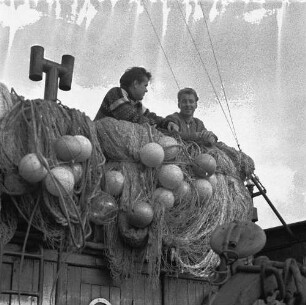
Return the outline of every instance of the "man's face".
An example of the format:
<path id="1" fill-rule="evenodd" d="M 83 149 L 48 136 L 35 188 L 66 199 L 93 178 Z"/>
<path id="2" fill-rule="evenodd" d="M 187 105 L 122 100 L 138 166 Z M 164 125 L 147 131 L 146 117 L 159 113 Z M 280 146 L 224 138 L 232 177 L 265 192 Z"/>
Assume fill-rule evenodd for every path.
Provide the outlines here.
<path id="1" fill-rule="evenodd" d="M 197 106 L 197 102 L 195 97 L 193 94 L 189 94 L 185 93 L 186 94 L 183 94 L 178 102 L 178 106 L 182 115 L 189 116 L 193 116 L 195 109 L 196 111 Z"/>
<path id="2" fill-rule="evenodd" d="M 144 96 L 148 91 L 147 89 L 149 81 L 147 77 L 144 77 L 142 81 L 141 82 L 135 81 L 134 80 L 133 96 L 135 100 L 142 100 Z"/>

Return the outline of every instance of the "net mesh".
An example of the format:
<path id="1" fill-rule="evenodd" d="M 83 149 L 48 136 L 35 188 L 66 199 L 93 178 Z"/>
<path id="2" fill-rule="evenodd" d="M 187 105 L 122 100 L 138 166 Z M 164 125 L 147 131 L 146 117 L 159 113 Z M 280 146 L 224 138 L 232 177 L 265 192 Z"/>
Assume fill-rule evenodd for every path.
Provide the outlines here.
<path id="1" fill-rule="evenodd" d="M 109 256 L 116 277 L 127 276 L 138 271 L 133 263 L 141 256 L 142 262 L 149 262 L 150 274 L 153 280 L 158 278 L 161 264 L 168 272 L 187 272 L 200 277 L 208 277 L 216 266 L 218 262 L 218 256 L 210 249 L 209 242 L 211 233 L 218 225 L 235 220 L 251 220 L 252 200 L 244 184 L 244 179 L 254 171 L 254 164 L 252 159 L 245 154 L 220 142 L 215 146 L 210 148 L 192 143 L 179 142 L 180 151 L 175 160 L 167 163 L 178 164 L 184 173 L 185 178 L 192 186 L 192 181 L 196 179 L 192 171 L 191 163 L 194 157 L 202 152 L 208 153 L 214 157 L 217 163 L 216 178 L 217 183 L 214 187 L 213 195 L 210 200 L 204 203 L 200 201 L 195 189 L 191 189 L 192 197 L 178 199 L 172 209 L 165 209 L 153 200 L 153 193 L 158 185 L 157 173 L 159 169 L 149 169 L 139 163 L 139 151 L 141 147 L 150 142 L 157 142 L 164 135 L 155 129 L 148 126 L 142 126 L 128 122 L 106 118 L 96 123 L 98 137 L 107 159 L 117 162 L 115 168 L 123 172 L 126 180 L 120 202 L 121 209 L 125 210 L 132 207 L 140 199 L 144 199 L 154 207 L 155 214 L 154 219 L 148 230 L 148 240 L 142 249 L 128 248 L 124 242 L 140 244 L 145 237 L 145 232 L 133 228 L 129 230 L 125 226 L 125 231 L 120 231 L 120 227 L 124 221 L 120 221 L 107 229 Z"/>
<path id="2" fill-rule="evenodd" d="M 243 182 L 254 170 L 253 160 L 245 154 L 220 142 L 211 147 L 184 142 L 178 138 L 179 152 L 175 159 L 167 162 L 178 165 L 183 171 L 185 180 L 192 186 L 195 179 L 191 164 L 194 158 L 200 153 L 209 153 L 217 162 L 216 182 L 213 186 L 213 193 L 209 200 L 201 202 L 195 189 L 191 186 L 191 196 L 177 199 L 173 207 L 167 210 L 153 199 L 153 192 L 158 186 L 158 176 L 159 168 L 148 168 L 140 162 L 139 151 L 148 142 L 158 142 L 164 134 L 149 125 L 140 125 L 107 117 L 94 123 L 83 113 L 77 110 L 68 108 L 58 103 L 38 99 L 32 100 L 18 101 L 10 111 L 2 118 L 0 128 L 1 145 L 0 150 L 1 192 L 9 195 L 20 216 L 29 221 L 32 211 L 36 209 L 31 225 L 42 232 L 51 246 L 56 247 L 64 240 L 76 249 L 82 248 L 85 244 L 85 240 L 91 236 L 91 223 L 88 216 L 91 200 L 100 192 L 105 170 L 113 169 L 121 171 L 125 179 L 123 190 L 117 201 L 119 207 L 117 215 L 100 226 L 105 234 L 106 255 L 108 259 L 113 278 L 119 281 L 127 277 L 135 277 L 145 267 L 153 283 L 157 282 L 162 268 L 169 272 L 187 272 L 200 277 L 208 277 L 218 263 L 218 258 L 209 247 L 210 236 L 216 226 L 236 220 L 250 220 L 252 212 L 252 200 Z M 55 197 L 49 194 L 42 184 L 21 196 L 10 192 L 4 184 L 4 177 L 12 173 L 18 174 L 18 163 L 25 154 L 35 152 L 42 161 L 46 158 L 48 171 L 62 163 L 56 157 L 53 144 L 56 139 L 63 135 L 84 135 L 91 141 L 93 148 L 92 156 L 86 161 L 82 163 L 83 173 L 81 180 L 75 187 L 73 195 Z M 149 203 L 154 211 L 153 221 L 147 228 L 136 228 L 129 224 L 127 214 L 139 200 Z"/>
<path id="3" fill-rule="evenodd" d="M 100 147 L 92 121 L 83 113 L 74 109 L 69 109 L 55 102 L 37 99 L 20 101 L 1 119 L 1 143 L 5 143 L 0 148 L 0 165 L 2 178 L 12 173 L 18 173 L 18 163 L 23 156 L 29 153 L 36 153 L 38 157 L 47 168 L 49 172 L 52 168 L 66 163 L 57 160 L 54 148 L 54 141 L 62 135 L 84 135 L 91 141 L 93 149 L 91 158 L 82 164 L 83 173 L 82 178 L 75 187 L 73 195 L 69 196 L 64 193 L 57 197 L 53 196 L 47 191 L 42 183 L 37 184 L 31 192 L 18 196 L 10 192 L 6 184 L 1 182 L 1 191 L 11 195 L 11 199 L 21 216 L 28 222 L 36 202 L 40 201 L 32 221 L 32 225 L 44 234 L 45 240 L 54 248 L 67 236 L 67 242 L 79 248 L 84 245 L 85 237 L 89 230 L 89 225 L 87 219 L 89 198 L 97 191 L 97 186 L 103 173 L 105 159 Z M 43 158 L 48 161 L 45 165 Z"/>

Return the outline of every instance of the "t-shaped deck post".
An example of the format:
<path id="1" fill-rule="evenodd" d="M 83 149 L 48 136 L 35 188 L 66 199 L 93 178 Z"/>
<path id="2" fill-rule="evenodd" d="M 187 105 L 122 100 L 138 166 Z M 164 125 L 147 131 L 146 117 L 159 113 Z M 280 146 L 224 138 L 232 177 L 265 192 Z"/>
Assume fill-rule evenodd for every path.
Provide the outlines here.
<path id="1" fill-rule="evenodd" d="M 40 46 L 32 46 L 31 49 L 29 78 L 33 81 L 38 81 L 42 80 L 42 73 L 45 72 L 46 76 L 45 86 L 44 99 L 57 101 L 58 82 L 58 78 L 60 78 L 59 87 L 61 90 L 68 91 L 71 89 L 71 85 L 73 72 L 74 62 L 74 57 L 70 55 L 63 55 L 61 64 L 54 62 L 48 60 L 44 58 L 44 48 Z"/>

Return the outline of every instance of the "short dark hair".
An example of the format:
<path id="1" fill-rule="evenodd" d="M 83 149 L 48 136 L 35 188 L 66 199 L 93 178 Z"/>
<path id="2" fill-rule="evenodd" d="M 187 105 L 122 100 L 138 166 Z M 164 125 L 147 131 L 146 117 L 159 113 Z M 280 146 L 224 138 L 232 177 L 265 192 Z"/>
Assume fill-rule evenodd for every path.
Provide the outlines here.
<path id="1" fill-rule="evenodd" d="M 149 81 L 150 80 L 152 76 L 150 72 L 148 72 L 145 68 L 141 67 L 134 67 L 127 69 L 121 77 L 120 80 L 120 87 L 126 88 L 130 87 L 135 80 L 139 81 L 137 82 L 142 82 L 144 79 L 144 77 L 147 77 Z"/>
<path id="2" fill-rule="evenodd" d="M 188 88 L 184 88 L 180 90 L 179 91 L 177 95 L 178 101 L 179 101 L 182 95 L 185 94 L 193 94 L 195 97 L 196 101 L 200 100 L 199 99 L 197 94 L 195 90 L 192 88 L 186 87 Z"/>

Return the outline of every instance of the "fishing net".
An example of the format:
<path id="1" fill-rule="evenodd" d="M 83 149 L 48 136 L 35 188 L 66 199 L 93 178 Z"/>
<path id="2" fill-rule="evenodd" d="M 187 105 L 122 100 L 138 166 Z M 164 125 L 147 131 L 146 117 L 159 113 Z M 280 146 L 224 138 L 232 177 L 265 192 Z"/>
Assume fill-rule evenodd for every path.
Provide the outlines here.
<path id="1" fill-rule="evenodd" d="M 102 148 L 108 162 L 106 168 L 118 170 L 122 172 L 125 179 L 122 193 L 119 200 L 119 206 L 120 212 L 117 222 L 106 225 L 106 236 L 107 254 L 110 262 L 111 270 L 114 279 L 119 281 L 126 277 L 136 277 L 141 271 L 145 261 L 152 281 L 157 281 L 159 276 L 161 260 L 162 230 L 161 224 L 163 217 L 163 209 L 152 201 L 152 194 L 156 186 L 156 171 L 146 167 L 140 163 L 139 154 L 141 147 L 150 142 L 156 142 L 163 134 L 148 125 L 141 125 L 135 124 L 125 121 L 118 121 L 112 118 L 105 118 L 96 122 L 97 133 Z M 127 214 L 134 206 L 139 201 L 149 202 L 154 208 L 154 217 L 152 222 L 149 227 L 143 228 L 136 228 L 128 224 L 127 218 Z"/>
<path id="2" fill-rule="evenodd" d="M 5 114 L 6 113 L 13 107 L 13 102 L 11 96 L 11 95 L 8 89 L 4 84 L 0 82 L 0 121 Z"/>
<path id="3" fill-rule="evenodd" d="M 43 233 L 44 239 L 50 246 L 55 247 L 64 242 L 69 246 L 79 248 L 84 246 L 85 238 L 90 232 L 90 227 L 87 220 L 88 208 L 88 201 L 95 193 L 103 172 L 104 157 L 97 139 L 93 122 L 84 114 L 77 110 L 68 108 L 55 102 L 38 99 L 36 100 L 21 100 L 2 118 L 0 134 L 2 144 L 0 148 L 1 187 L 0 191 L 9 195 L 11 200 L 21 216 L 35 228 Z M 83 135 L 91 141 L 93 148 L 91 158 L 82 163 L 83 174 L 81 179 L 75 187 L 73 195 L 67 195 L 64 191 L 57 197 L 50 194 L 41 182 L 34 184 L 29 188 L 24 180 L 21 189 L 16 189 L 16 184 L 21 181 L 13 179 L 9 186 L 5 181 L 7 177 L 18 177 L 18 164 L 22 157 L 29 153 L 35 153 L 48 171 L 59 165 L 66 165 L 57 159 L 54 149 L 54 141 L 63 135 Z M 15 187 L 11 186 L 15 181 Z"/>
<path id="4" fill-rule="evenodd" d="M 11 205 L 4 202 L 2 202 L 2 198 L 0 197 L 0 247 L 1 249 L 10 241 L 14 234 L 16 230 L 17 226 L 17 215 L 14 211 Z M 10 111 L 13 106 L 11 95 L 7 87 L 2 83 L 0 83 L 0 129 L 3 124 L 2 118 Z M 3 179 L 2 171 L 2 167 L 0 167 L 0 185 L 2 185 Z M 1 142 L 1 146 L 5 143 Z M 1 188 L 0 190 L 0 194 L 1 196 Z"/>
<path id="5" fill-rule="evenodd" d="M 119 208 L 116 212 L 96 229 L 103 231 L 106 254 L 114 280 L 121 280 L 127 277 L 135 277 L 145 269 L 153 283 L 157 283 L 162 268 L 168 272 L 187 272 L 200 277 L 208 277 L 218 263 L 218 258 L 209 247 L 209 240 L 212 232 L 219 225 L 236 220 L 251 220 L 252 200 L 243 182 L 254 171 L 254 163 L 250 157 L 220 142 L 211 147 L 190 143 L 177 139 L 179 152 L 175 159 L 167 162 L 178 165 L 184 173 L 184 178 L 191 186 L 191 195 L 187 197 L 177 198 L 173 207 L 168 210 L 154 199 L 153 194 L 159 185 L 158 178 L 159 168 L 148 168 L 140 162 L 139 150 L 148 142 L 157 142 L 165 135 L 151 126 L 135 124 L 108 118 L 93 122 L 83 113 L 51 101 L 39 100 L 16 100 L 16 102 L 0 121 L 0 140 L 3 144 L 0 148 L 0 195 L 6 193 L 20 216 L 42 233 L 50 246 L 59 247 L 65 241 L 66 245 L 78 249 L 84 247 L 86 238 L 92 238 L 92 225 L 89 215 L 92 199 L 100 195 L 105 172 L 112 169 L 120 171 L 125 179 L 122 193 L 115 198 Z M 57 197 L 50 194 L 42 182 L 33 185 L 21 180 L 18 174 L 18 165 L 21 158 L 28 153 L 36 153 L 49 172 L 54 167 L 65 164 L 57 159 L 54 149 L 54 141 L 63 135 L 78 135 L 83 135 L 89 139 L 93 148 L 91 157 L 82 164 L 83 174 L 81 180 L 75 185 L 73 195 L 62 194 Z M 208 153 L 216 159 L 217 166 L 212 196 L 203 203 L 200 199 L 192 183 L 198 178 L 194 175 L 191 163 L 199 153 Z M 153 219 L 149 226 L 142 228 L 135 227 L 129 223 L 128 214 L 138 202 L 145 202 L 151 205 L 154 211 Z M 9 176 L 18 188 L 9 186 L 4 182 Z M 14 232 L 13 217 L 12 222 L 6 221 Z M 2 217 L 9 215 L 0 211 Z"/>
<path id="6" fill-rule="evenodd" d="M 213 194 L 211 198 L 203 204 L 199 200 L 195 189 L 191 188 L 191 196 L 177 200 L 176 205 L 165 214 L 164 229 L 164 240 L 168 247 L 172 248 L 171 254 L 171 258 L 174 263 L 165 261 L 165 266 L 168 271 L 177 272 L 177 268 L 198 277 L 208 277 L 212 273 L 219 262 L 218 255 L 212 251 L 209 244 L 211 233 L 221 224 L 228 223 L 235 220 L 251 220 L 252 214 L 252 199 L 244 184 L 244 179 L 250 175 L 254 170 L 254 162 L 249 156 L 230 147 L 220 142 L 210 148 L 196 143 L 182 143 L 183 147 L 182 152 L 176 159 L 184 170 L 186 180 L 191 182 L 196 178 L 189 164 L 198 153 L 208 153 L 216 159 L 217 166 L 215 174 L 217 180 L 213 183 Z"/>
<path id="7" fill-rule="evenodd" d="M 185 178 L 192 186 L 192 181 L 196 179 L 192 171 L 191 163 L 194 157 L 202 152 L 208 153 L 214 157 L 217 163 L 216 182 L 212 198 L 204 204 L 200 202 L 197 192 L 192 187 L 192 195 L 187 198 L 178 199 L 172 209 L 166 209 L 153 200 L 153 193 L 158 185 L 157 173 L 159 169 L 150 169 L 141 164 L 139 160 L 139 151 L 141 147 L 150 142 L 157 142 L 164 135 L 150 126 L 134 124 L 129 122 L 115 120 L 111 118 L 104 118 L 96 123 L 98 137 L 108 162 L 112 164 L 111 167 L 121 171 L 125 178 L 124 189 L 119 201 L 121 211 L 117 222 L 107 226 L 106 231 L 106 240 L 109 259 L 114 278 L 119 278 L 136 275 L 142 268 L 145 261 L 148 266 L 149 274 L 154 282 L 158 278 L 161 267 L 170 272 L 187 272 L 200 277 L 208 277 L 216 266 L 218 262 L 218 256 L 210 249 L 209 242 L 211 233 L 218 225 L 237 220 L 251 220 L 252 200 L 243 183 L 245 178 L 254 171 L 254 164 L 252 159 L 243 153 L 220 143 L 210 148 L 192 143 L 187 143 L 179 140 L 180 151 L 175 160 L 166 163 L 178 164 L 184 173 Z M 154 218 L 152 223 L 147 229 L 137 229 L 128 225 L 124 212 L 133 207 L 136 202 L 143 199 L 150 203 L 154 209 Z M 138 270 L 135 266 L 139 266 Z"/>
<path id="8" fill-rule="evenodd" d="M 1 210 L 0 217 L 0 248 L 4 247 L 12 238 L 16 232 L 17 224 L 18 221 L 17 218 L 18 217 L 16 211 L 13 206 L 12 207 L 9 203 L 3 202 L 1 202 L 1 197 L 0 200 L 0 208 L 1 206 L 0 212 Z"/>
<path id="9" fill-rule="evenodd" d="M 10 241 L 13 237 L 15 233 L 17 228 L 18 216 L 13 206 L 6 202 L 2 202 L 1 197 L 0 195 L 0 273 L 2 276 L 2 266 L 3 260 L 4 248 Z"/>

